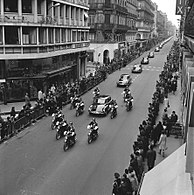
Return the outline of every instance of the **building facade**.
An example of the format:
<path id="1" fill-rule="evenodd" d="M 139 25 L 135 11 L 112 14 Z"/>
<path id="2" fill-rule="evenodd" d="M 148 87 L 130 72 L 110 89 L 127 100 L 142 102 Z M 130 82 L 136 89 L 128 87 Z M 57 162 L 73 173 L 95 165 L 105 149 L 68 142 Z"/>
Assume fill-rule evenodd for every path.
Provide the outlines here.
<path id="1" fill-rule="evenodd" d="M 127 22 L 128 12 L 126 6 L 126 1 L 122 0 L 89 0 L 90 9 L 89 12 L 89 20 L 90 32 L 89 36 L 90 42 L 90 50 L 88 51 L 89 55 L 89 60 L 93 62 L 99 62 L 104 64 L 108 63 L 115 57 L 122 55 L 126 52 L 126 46 L 125 35 L 129 28 Z"/>
<path id="2" fill-rule="evenodd" d="M 138 12 L 137 25 L 138 31 L 136 35 L 136 39 L 141 41 L 145 41 L 150 39 L 151 37 L 151 33 L 153 29 L 154 25 L 154 15 L 155 7 L 153 3 L 149 0 L 138 0 L 138 6 L 137 10 Z"/>
<path id="3" fill-rule="evenodd" d="M 86 58 L 87 58 L 86 52 L 89 47 L 89 38 L 88 15 L 89 6 L 87 0 L 58 0 L 54 1 L 48 0 L 0 0 L 0 80 L 1 84 L 0 93 L 0 102 L 13 101 L 23 99 L 26 92 L 28 92 L 30 98 L 36 98 L 38 89 L 42 89 L 45 93 L 52 83 L 56 83 L 67 82 L 71 80 L 77 79 L 85 75 Z"/>
<path id="4" fill-rule="evenodd" d="M 135 45 L 137 41 L 136 40 L 136 36 L 137 30 L 136 23 L 138 14 L 137 11 L 137 2 L 138 4 L 137 0 L 127 0 L 126 3 L 127 3 L 126 5 L 128 12 L 127 23 L 129 27 L 129 29 L 126 34 L 127 51 L 129 52 L 130 50 L 134 49 Z"/>

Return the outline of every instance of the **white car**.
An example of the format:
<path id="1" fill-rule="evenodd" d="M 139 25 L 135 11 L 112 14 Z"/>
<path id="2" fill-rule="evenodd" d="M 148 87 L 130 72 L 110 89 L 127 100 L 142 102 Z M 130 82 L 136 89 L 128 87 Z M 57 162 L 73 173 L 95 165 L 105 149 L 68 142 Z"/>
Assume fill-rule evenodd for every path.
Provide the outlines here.
<path id="1" fill-rule="evenodd" d="M 141 62 L 141 64 L 149 64 L 149 58 L 148 57 L 144 57 Z"/>
<path id="2" fill-rule="evenodd" d="M 117 87 L 122 86 L 126 86 L 131 84 L 132 83 L 132 79 L 129 74 L 122 74 L 120 77 L 118 82 L 117 83 Z"/>
<path id="3" fill-rule="evenodd" d="M 133 64 L 132 73 L 141 73 L 142 71 L 142 65 L 140 64 L 135 64 L 134 66 Z"/>
<path id="4" fill-rule="evenodd" d="M 149 58 L 154 58 L 154 52 L 149 52 L 148 57 Z"/>

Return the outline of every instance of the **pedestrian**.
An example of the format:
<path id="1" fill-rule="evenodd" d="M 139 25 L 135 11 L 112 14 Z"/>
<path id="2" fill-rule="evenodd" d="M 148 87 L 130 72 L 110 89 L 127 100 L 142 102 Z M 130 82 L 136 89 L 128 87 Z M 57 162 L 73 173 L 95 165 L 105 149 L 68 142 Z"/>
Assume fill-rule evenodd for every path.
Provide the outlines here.
<path id="1" fill-rule="evenodd" d="M 164 132 L 163 130 L 158 143 L 159 147 L 159 152 L 157 153 L 162 154 L 163 158 L 164 156 L 164 151 L 168 148 L 166 147 L 167 137 L 165 129 Z"/>
<path id="2" fill-rule="evenodd" d="M 140 182 L 143 171 L 143 158 L 139 151 L 135 151 L 135 153 L 138 165 L 138 173 L 137 178 L 138 176 L 138 181 Z"/>
<path id="3" fill-rule="evenodd" d="M 131 166 L 129 166 L 128 169 L 128 176 L 132 186 L 133 195 L 136 195 L 138 190 L 138 180 L 136 175 L 135 172 Z"/>
<path id="4" fill-rule="evenodd" d="M 113 183 L 113 187 L 112 194 L 115 195 L 122 195 L 122 191 L 121 182 L 120 174 L 116 172 L 115 174 L 114 172 L 114 175 L 115 179 Z"/>
<path id="5" fill-rule="evenodd" d="M 42 102 L 44 98 L 43 97 L 43 93 L 41 89 L 38 91 L 38 101 L 41 102 Z"/>
<path id="6" fill-rule="evenodd" d="M 31 106 L 30 99 L 28 95 L 28 93 L 26 93 L 25 96 L 25 106 L 26 106 L 30 108 Z"/>
<path id="7" fill-rule="evenodd" d="M 154 167 L 156 158 L 156 152 L 153 148 L 153 145 L 150 145 L 150 148 L 147 152 L 147 162 L 148 170 L 150 170 Z"/>
<path id="8" fill-rule="evenodd" d="M 133 191 L 132 189 L 132 185 L 129 178 L 128 179 L 127 174 L 124 173 L 122 178 L 121 181 L 122 191 L 123 195 L 132 195 Z"/>
<path id="9" fill-rule="evenodd" d="M 177 89 L 177 80 L 173 78 L 171 82 L 173 83 L 171 85 L 173 94 L 175 94 L 175 93 Z"/>
<path id="10" fill-rule="evenodd" d="M 163 113 L 162 116 L 163 125 L 166 125 L 168 123 L 169 119 L 167 111 L 167 108 L 165 108 Z"/>
<path id="11" fill-rule="evenodd" d="M 10 117 L 14 119 L 16 115 L 15 107 L 12 107 L 10 113 Z"/>
<path id="12" fill-rule="evenodd" d="M 137 158 L 133 155 L 135 154 L 131 154 L 130 157 L 131 158 L 130 161 L 130 166 L 132 166 L 132 167 L 135 172 L 137 177 L 138 177 L 139 173 L 138 165 Z"/>
<path id="13" fill-rule="evenodd" d="M 51 94 L 55 94 L 56 90 L 56 88 L 54 84 L 53 83 L 50 89 L 50 91 L 53 93 Z"/>
<path id="14" fill-rule="evenodd" d="M 164 99 L 164 108 L 167 109 L 170 107 L 168 96 L 167 94 Z"/>
<path id="15" fill-rule="evenodd" d="M 160 138 L 160 136 L 162 132 L 164 129 L 161 121 L 159 121 L 155 128 L 156 133 L 157 137 L 156 142 L 158 142 Z"/>

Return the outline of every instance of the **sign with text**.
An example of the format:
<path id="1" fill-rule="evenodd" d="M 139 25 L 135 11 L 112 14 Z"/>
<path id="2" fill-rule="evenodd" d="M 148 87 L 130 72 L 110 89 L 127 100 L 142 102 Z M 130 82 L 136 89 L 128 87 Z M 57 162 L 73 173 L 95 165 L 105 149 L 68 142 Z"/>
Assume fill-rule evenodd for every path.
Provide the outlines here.
<path id="1" fill-rule="evenodd" d="M 175 14 L 178 15 L 183 15 L 184 14 L 185 0 L 176 0 L 176 10 Z"/>

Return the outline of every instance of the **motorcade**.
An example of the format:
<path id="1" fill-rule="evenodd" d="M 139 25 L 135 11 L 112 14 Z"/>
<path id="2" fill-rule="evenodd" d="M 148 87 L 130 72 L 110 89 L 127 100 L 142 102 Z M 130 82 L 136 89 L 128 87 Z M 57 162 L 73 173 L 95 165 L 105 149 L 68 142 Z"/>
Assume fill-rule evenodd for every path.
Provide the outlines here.
<path id="1" fill-rule="evenodd" d="M 132 83 L 132 79 L 130 75 L 128 74 L 121 74 L 119 80 L 116 84 L 117 84 L 117 87 L 121 87 L 122 86 L 123 87 L 131 84 Z"/>
<path id="2" fill-rule="evenodd" d="M 155 50 L 155 52 L 159 52 L 160 51 L 159 47 L 156 47 Z"/>
<path id="3" fill-rule="evenodd" d="M 142 65 L 140 64 L 137 64 L 133 65 L 132 69 L 132 73 L 141 73 L 142 71 Z"/>
<path id="4" fill-rule="evenodd" d="M 141 64 L 149 64 L 149 58 L 147 57 L 143 57 L 141 61 Z"/>
<path id="5" fill-rule="evenodd" d="M 112 99 L 110 95 L 101 95 L 95 99 L 92 104 L 89 108 L 88 110 L 89 114 L 104 115 L 106 116 L 109 112 L 110 110 L 110 106 L 112 102 Z"/>
<path id="6" fill-rule="evenodd" d="M 154 52 L 149 52 L 148 57 L 149 58 L 154 58 Z"/>

